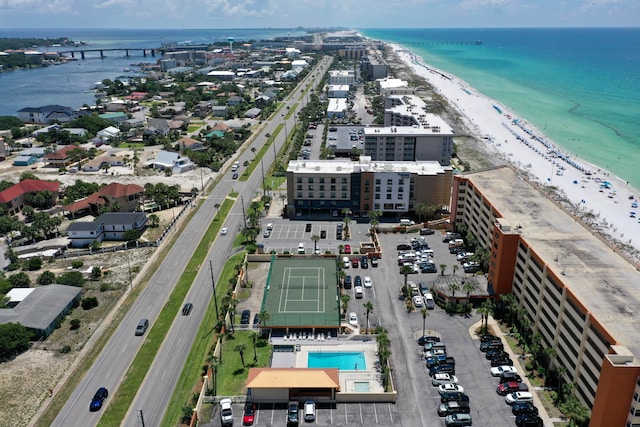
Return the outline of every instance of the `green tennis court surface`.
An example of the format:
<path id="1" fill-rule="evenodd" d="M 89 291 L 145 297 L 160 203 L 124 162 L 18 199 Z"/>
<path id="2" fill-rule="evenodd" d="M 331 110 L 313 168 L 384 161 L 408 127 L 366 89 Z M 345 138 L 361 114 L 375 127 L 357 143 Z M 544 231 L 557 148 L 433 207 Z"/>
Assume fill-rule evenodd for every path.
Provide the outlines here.
<path id="1" fill-rule="evenodd" d="M 266 325 L 272 327 L 338 327 L 340 324 L 338 294 L 335 259 L 295 259 L 273 259 L 272 261 L 262 308 L 269 313 L 270 319 Z"/>

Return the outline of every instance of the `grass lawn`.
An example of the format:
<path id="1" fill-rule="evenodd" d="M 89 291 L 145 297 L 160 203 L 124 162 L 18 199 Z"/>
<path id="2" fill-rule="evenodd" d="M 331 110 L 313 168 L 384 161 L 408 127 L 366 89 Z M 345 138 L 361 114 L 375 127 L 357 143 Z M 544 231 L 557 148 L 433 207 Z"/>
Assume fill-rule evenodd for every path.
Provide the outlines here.
<path id="1" fill-rule="evenodd" d="M 254 349 L 252 336 L 257 334 L 251 331 L 242 331 L 238 330 L 229 337 L 225 337 L 223 341 L 222 354 L 222 361 L 218 370 L 218 395 L 223 396 L 238 396 L 246 393 L 246 389 L 245 385 L 248 374 L 249 367 L 266 367 L 271 357 L 271 347 L 266 339 L 259 338 L 255 348 L 257 352 L 257 361 L 254 361 Z M 243 344 L 247 347 L 244 351 L 244 359 L 245 365 L 243 366 L 239 351 L 235 350 L 237 346 Z"/>

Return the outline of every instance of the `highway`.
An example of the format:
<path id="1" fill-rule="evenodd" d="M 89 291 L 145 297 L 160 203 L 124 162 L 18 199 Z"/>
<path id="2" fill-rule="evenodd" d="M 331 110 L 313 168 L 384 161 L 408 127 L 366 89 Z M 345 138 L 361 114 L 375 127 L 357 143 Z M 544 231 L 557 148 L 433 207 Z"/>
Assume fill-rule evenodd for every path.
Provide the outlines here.
<path id="1" fill-rule="evenodd" d="M 199 200 L 200 205 L 191 221 L 183 229 L 161 265 L 157 269 L 94 363 L 80 382 L 54 421 L 52 426 L 77 427 L 95 426 L 99 421 L 102 411 L 90 412 L 88 407 L 91 398 L 99 387 L 106 387 L 111 393 L 104 406 L 108 406 L 132 361 L 135 357 L 149 332 L 140 338 L 134 335 L 135 327 L 141 318 L 149 319 L 151 329 L 203 235 L 216 213 L 215 203 L 221 204 L 232 189 L 240 194 L 237 201 L 244 200 L 245 210 L 252 198 L 261 192 L 262 171 L 258 166 L 247 181 L 232 180 L 230 171 L 225 172 L 224 177 L 206 198 Z M 191 302 L 195 305 L 189 317 L 178 313 L 126 416 L 120 425 L 129 426 L 142 426 L 139 414 L 143 412 L 145 425 L 158 426 L 161 421 L 205 313 L 206 307 L 213 295 L 208 259 L 213 261 L 213 274 L 217 281 L 227 258 L 231 252 L 234 237 L 243 225 L 241 203 L 235 203 L 223 226 L 229 228 L 229 235 L 217 237 L 184 302 Z M 250 147 L 255 147 L 257 152 L 266 140 L 265 133 L 274 135 L 278 125 L 284 122 L 288 129 L 293 129 L 297 112 L 303 105 L 299 97 L 309 83 L 318 84 L 331 64 L 331 59 L 326 58 L 313 69 L 287 99 L 280 111 L 285 112 L 285 116 L 276 113 L 236 159 L 242 164 L 254 157 Z M 273 149 L 268 149 L 263 158 L 265 170 L 272 164 L 275 158 Z M 285 132 L 279 132 L 275 142 L 278 151 L 285 142 Z M 287 115 L 288 107 L 292 110 L 297 102 L 298 106 L 292 114 Z"/>

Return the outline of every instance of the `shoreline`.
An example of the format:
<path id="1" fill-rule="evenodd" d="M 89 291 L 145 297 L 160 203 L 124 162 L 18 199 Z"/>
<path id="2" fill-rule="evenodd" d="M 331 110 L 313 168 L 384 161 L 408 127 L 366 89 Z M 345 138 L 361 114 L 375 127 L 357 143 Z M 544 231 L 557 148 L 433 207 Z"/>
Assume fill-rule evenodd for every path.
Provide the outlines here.
<path id="1" fill-rule="evenodd" d="M 446 99 L 450 107 L 457 112 L 464 125 L 476 139 L 478 148 L 488 156 L 500 158 L 527 176 L 531 182 L 557 202 L 571 214 L 579 218 L 618 249 L 634 263 L 640 263 L 640 208 L 636 208 L 640 200 L 640 191 L 621 178 L 583 159 L 570 155 L 524 118 L 515 114 L 505 105 L 483 94 L 461 79 L 454 75 L 425 63 L 421 57 L 409 49 L 397 43 L 385 42 L 402 63 L 411 69 L 415 75 L 423 78 L 432 86 L 434 91 Z M 631 213 L 637 211 L 638 217 Z"/>

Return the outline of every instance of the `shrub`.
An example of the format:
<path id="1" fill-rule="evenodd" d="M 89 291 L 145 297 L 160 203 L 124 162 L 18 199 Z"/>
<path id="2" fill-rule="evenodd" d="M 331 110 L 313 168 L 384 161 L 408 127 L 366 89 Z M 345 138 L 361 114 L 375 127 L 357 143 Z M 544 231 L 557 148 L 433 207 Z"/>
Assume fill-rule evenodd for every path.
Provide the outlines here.
<path id="1" fill-rule="evenodd" d="M 67 345 L 65 345 L 59 350 L 61 354 L 66 354 L 71 352 L 71 347 Z"/>
<path id="2" fill-rule="evenodd" d="M 79 319 L 72 319 L 70 322 L 70 329 L 72 330 L 76 330 L 80 328 L 81 322 Z"/>
<path id="3" fill-rule="evenodd" d="M 29 271 L 34 271 L 39 270 L 42 266 L 43 262 L 41 258 L 37 257 L 33 257 L 33 258 L 28 259 L 25 264 L 25 268 Z"/>
<path id="4" fill-rule="evenodd" d="M 82 299 L 81 304 L 82 308 L 85 310 L 89 310 L 98 306 L 99 305 L 98 301 L 96 297 L 87 297 Z"/>
<path id="5" fill-rule="evenodd" d="M 82 287 L 85 281 L 85 280 L 81 272 L 77 271 L 69 271 L 71 272 L 66 272 L 59 276 L 58 281 L 61 284 L 67 285 L 71 286 Z"/>
<path id="6" fill-rule="evenodd" d="M 81 268 L 84 264 L 83 261 L 75 260 L 77 261 L 72 261 L 71 265 L 73 269 L 77 269 Z"/>

